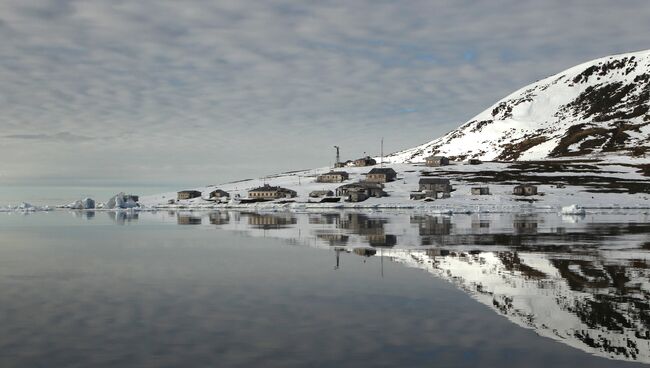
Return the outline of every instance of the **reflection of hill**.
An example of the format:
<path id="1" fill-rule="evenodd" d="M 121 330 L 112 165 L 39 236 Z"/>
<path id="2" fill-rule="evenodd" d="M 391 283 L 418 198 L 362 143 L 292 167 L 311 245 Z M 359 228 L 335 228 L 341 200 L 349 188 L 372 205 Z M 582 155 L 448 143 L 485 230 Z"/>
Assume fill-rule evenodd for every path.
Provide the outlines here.
<path id="1" fill-rule="evenodd" d="M 388 255 L 400 263 L 426 270 L 459 286 L 518 325 L 536 330 L 540 335 L 553 338 L 572 346 L 595 354 L 612 358 L 635 361 L 650 362 L 650 266 L 647 262 L 611 260 L 596 256 L 573 256 L 569 254 L 550 254 L 503 252 L 458 253 L 452 252 L 444 256 L 434 252 L 401 250 L 384 252 L 384 256 Z"/>
<path id="2" fill-rule="evenodd" d="M 455 284 L 518 325 L 534 329 L 538 333 L 591 353 L 618 359 L 650 362 L 650 239 L 650 225 L 646 216 L 641 214 L 631 216 L 607 215 L 582 218 L 566 218 L 556 214 L 522 215 L 518 214 L 416 215 L 409 213 L 359 213 L 344 211 L 318 214 L 264 213 L 226 211 L 210 213 L 168 214 L 179 219 L 179 223 L 192 222 L 220 229 L 241 232 L 251 236 L 274 236 L 290 243 L 332 249 L 338 257 L 341 252 L 369 257 L 382 254 L 406 265 L 423 269 Z M 201 215 L 210 220 L 201 222 Z M 373 247 L 387 247 L 391 249 L 377 249 Z"/>

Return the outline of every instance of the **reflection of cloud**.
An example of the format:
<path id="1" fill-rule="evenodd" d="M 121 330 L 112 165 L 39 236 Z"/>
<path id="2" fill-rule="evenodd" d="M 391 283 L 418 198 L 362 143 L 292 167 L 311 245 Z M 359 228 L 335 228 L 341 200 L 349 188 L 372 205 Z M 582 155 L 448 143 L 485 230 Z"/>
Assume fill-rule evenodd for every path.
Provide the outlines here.
<path id="1" fill-rule="evenodd" d="M 125 138 L 90 148 L 73 165 L 86 165 L 88 176 L 161 179 L 192 174 L 195 180 L 213 181 L 217 169 L 224 181 L 239 176 L 308 167 L 329 161 L 331 142 L 337 142 L 348 159 L 365 151 L 377 151 L 380 136 L 390 136 L 385 150 L 403 148 L 440 135 L 518 87 L 583 61 L 603 55 L 647 47 L 649 9 L 643 0 L 627 0 L 624 6 L 603 0 L 525 2 L 509 0 L 486 2 L 410 2 L 408 8 L 397 2 L 341 1 L 292 4 L 281 0 L 216 2 L 204 0 L 164 3 L 153 1 L 123 2 L 118 6 L 110 2 L 71 0 L 26 1 L 8 0 L 0 3 L 0 82 L 6 92 L 0 99 L 0 125 L 6 135 L 23 136 L 41 132 L 72 132 L 83 137 L 103 137 L 108 129 Z M 63 151 L 40 156 L 38 151 L 18 158 L 26 169 L 10 170 L 14 178 L 28 178 L 35 171 L 47 178 L 56 174 L 46 170 L 51 163 L 70 161 Z M 140 155 L 144 168 L 133 164 L 102 170 L 89 170 L 104 157 L 119 154 Z M 195 157 L 211 157 L 210 162 L 196 163 Z M 0 156 L 16 147 L 0 146 Z M 288 139 L 294 141 L 291 151 L 283 142 Z"/>

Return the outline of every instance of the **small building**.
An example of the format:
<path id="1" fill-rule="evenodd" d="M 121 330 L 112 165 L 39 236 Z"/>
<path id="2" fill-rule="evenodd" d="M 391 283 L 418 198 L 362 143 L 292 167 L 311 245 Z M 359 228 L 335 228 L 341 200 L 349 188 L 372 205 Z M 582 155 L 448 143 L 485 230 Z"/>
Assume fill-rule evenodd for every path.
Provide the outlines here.
<path id="1" fill-rule="evenodd" d="M 336 162 L 334 165 L 335 168 L 342 168 L 344 167 L 353 165 L 353 161 L 349 160 L 348 160 L 344 162 Z"/>
<path id="2" fill-rule="evenodd" d="M 201 197 L 202 193 L 200 191 L 194 190 L 183 190 L 185 191 L 181 191 L 177 192 L 177 199 L 180 200 L 184 200 Z"/>
<path id="3" fill-rule="evenodd" d="M 366 181 L 371 182 L 383 183 L 388 182 L 395 181 L 397 174 L 392 168 L 374 168 L 366 174 Z"/>
<path id="4" fill-rule="evenodd" d="M 269 200 L 283 198 L 292 198 L 297 196 L 296 192 L 292 190 L 278 186 L 272 186 L 265 184 L 264 186 L 252 189 L 248 193 L 249 197 L 255 199 L 267 199 Z"/>
<path id="5" fill-rule="evenodd" d="M 358 167 L 371 166 L 376 165 L 377 161 L 372 158 L 368 156 L 354 160 L 353 165 Z"/>
<path id="6" fill-rule="evenodd" d="M 422 191 L 450 192 L 451 192 L 452 188 L 451 183 L 450 185 L 450 180 L 445 178 L 440 178 L 424 177 L 419 179 L 419 190 Z"/>
<path id="7" fill-rule="evenodd" d="M 477 165 L 482 164 L 482 161 L 478 159 L 469 159 L 467 162 L 468 165 Z"/>
<path id="8" fill-rule="evenodd" d="M 430 156 L 426 158 L 425 157 L 425 162 L 426 166 L 434 167 L 443 166 L 449 165 L 449 160 L 447 157 L 443 156 Z"/>
<path id="9" fill-rule="evenodd" d="M 537 195 L 538 191 L 537 190 L 537 186 L 530 184 L 520 184 L 522 185 L 518 185 L 513 188 L 513 194 L 515 195 L 526 196 Z"/>
<path id="10" fill-rule="evenodd" d="M 383 186 L 381 183 L 369 182 L 358 182 L 341 186 L 336 189 L 336 195 L 345 198 L 346 201 L 353 202 L 360 202 L 365 200 L 371 197 L 381 197 L 386 196 L 386 192 L 383 191 Z"/>
<path id="11" fill-rule="evenodd" d="M 419 190 L 423 195 L 424 198 L 430 198 L 435 199 L 446 198 L 450 197 L 450 194 L 452 190 L 452 187 L 449 179 L 443 178 L 432 178 L 427 177 L 419 179 Z M 420 196 L 415 195 L 413 199 L 419 198 Z"/>
<path id="12" fill-rule="evenodd" d="M 334 195 L 333 191 L 329 190 L 315 190 L 311 192 L 310 191 L 309 197 L 312 198 L 319 198 L 332 196 Z"/>
<path id="13" fill-rule="evenodd" d="M 330 172 L 323 174 L 319 175 L 317 178 L 316 182 L 323 183 L 338 183 L 346 180 L 349 179 L 349 175 L 347 172 L 343 171 L 330 171 Z"/>
<path id="14" fill-rule="evenodd" d="M 215 189 L 217 190 L 214 190 L 209 193 L 209 197 L 210 199 L 214 199 L 229 198 L 230 196 L 230 194 L 229 193 L 225 191 L 220 189 Z"/>
<path id="15" fill-rule="evenodd" d="M 471 190 L 471 194 L 474 195 L 490 195 L 489 187 L 472 187 Z"/>

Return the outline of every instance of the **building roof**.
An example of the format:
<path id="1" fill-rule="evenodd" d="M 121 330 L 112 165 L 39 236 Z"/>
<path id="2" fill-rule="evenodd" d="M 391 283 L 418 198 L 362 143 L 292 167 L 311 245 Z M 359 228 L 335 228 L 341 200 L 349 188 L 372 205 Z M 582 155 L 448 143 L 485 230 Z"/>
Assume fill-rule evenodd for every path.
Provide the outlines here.
<path id="1" fill-rule="evenodd" d="M 445 159 L 448 157 L 444 156 L 440 156 L 432 155 L 433 156 L 429 156 L 424 159 L 427 160 L 436 160 Z"/>
<path id="2" fill-rule="evenodd" d="M 369 156 L 365 156 L 367 157 L 364 157 L 354 160 L 355 162 L 359 161 L 363 161 L 367 163 L 368 162 L 375 162 L 376 164 L 376 160 Z"/>
<path id="3" fill-rule="evenodd" d="M 315 191 L 311 191 L 310 194 L 325 194 L 334 193 L 330 190 L 313 190 Z"/>
<path id="4" fill-rule="evenodd" d="M 515 188 L 520 187 L 536 187 L 536 185 L 532 184 L 518 184 L 520 185 L 516 185 Z"/>
<path id="5" fill-rule="evenodd" d="M 227 194 L 229 193 L 224 190 L 220 189 L 215 189 L 210 192 L 210 194 L 217 193 L 223 194 Z"/>
<path id="6" fill-rule="evenodd" d="M 348 174 L 347 172 L 343 171 L 331 171 L 320 175 L 336 175 L 347 176 Z"/>
<path id="7" fill-rule="evenodd" d="M 184 193 L 197 194 L 195 193 L 201 194 L 201 192 L 197 190 L 183 190 L 176 193 L 179 194 Z"/>
<path id="8" fill-rule="evenodd" d="M 446 178 L 425 177 L 424 177 L 423 177 L 419 179 L 419 184 L 449 184 L 450 180 Z"/>
<path id="9" fill-rule="evenodd" d="M 278 186 L 271 186 L 267 184 L 264 184 L 266 185 L 260 187 L 249 190 L 249 192 L 259 192 L 276 191 L 291 192 L 292 190 Z"/>
<path id="10" fill-rule="evenodd" d="M 372 168 L 368 174 L 385 174 L 387 175 L 392 174 L 396 174 L 395 170 L 391 168 Z"/>
<path id="11" fill-rule="evenodd" d="M 346 184 L 339 187 L 337 188 L 354 188 L 356 187 L 360 188 L 375 189 L 383 189 L 383 185 L 380 183 L 372 182 L 368 182 L 362 181 L 364 182 L 358 182 Z"/>

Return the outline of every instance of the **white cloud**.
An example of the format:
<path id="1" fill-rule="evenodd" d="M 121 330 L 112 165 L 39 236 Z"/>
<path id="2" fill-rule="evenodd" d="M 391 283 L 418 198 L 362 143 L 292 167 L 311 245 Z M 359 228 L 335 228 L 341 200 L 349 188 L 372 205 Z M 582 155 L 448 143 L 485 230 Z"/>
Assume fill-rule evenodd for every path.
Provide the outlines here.
<path id="1" fill-rule="evenodd" d="M 186 183 L 200 184 L 328 164 L 332 159 L 332 143 L 341 145 L 345 158 L 378 150 L 380 137 L 385 136 L 387 151 L 415 145 L 446 132 L 519 87 L 583 61 L 613 53 L 647 48 L 650 10 L 644 1 L 626 0 L 614 3 L 602 0 L 528 2 L 511 0 L 481 1 L 330 1 L 297 3 L 288 1 L 186 1 L 182 2 L 50 0 L 31 3 L 15 0 L 0 2 L 0 100 L 2 136 L 8 137 L 0 147 L 0 157 L 11 157 L 11 153 L 24 148 L 24 137 L 32 137 L 31 152 L 11 161 L 0 159 L 1 181 L 30 181 L 34 179 L 65 181 L 58 173 L 85 172 L 84 180 L 174 182 L 187 175 Z M 56 138 L 62 131 L 78 137 L 112 137 L 83 145 L 83 154 L 72 159 Z M 71 146 L 84 140 L 67 139 Z"/>

